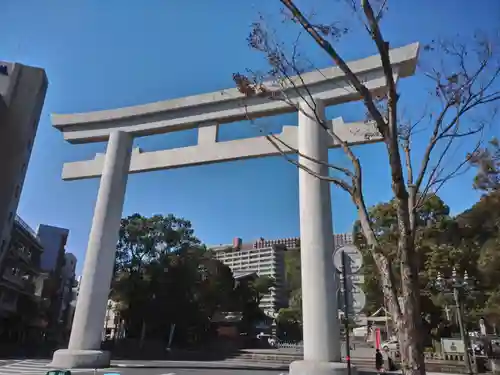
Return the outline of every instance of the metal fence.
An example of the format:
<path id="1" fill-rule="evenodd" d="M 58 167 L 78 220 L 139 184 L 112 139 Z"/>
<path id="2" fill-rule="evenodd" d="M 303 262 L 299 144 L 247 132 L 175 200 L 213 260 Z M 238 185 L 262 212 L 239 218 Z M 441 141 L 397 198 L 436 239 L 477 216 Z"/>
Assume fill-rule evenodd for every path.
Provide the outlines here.
<path id="1" fill-rule="evenodd" d="M 276 348 L 281 349 L 286 349 L 298 351 L 303 351 L 303 342 L 283 341 L 278 341 L 276 344 Z"/>

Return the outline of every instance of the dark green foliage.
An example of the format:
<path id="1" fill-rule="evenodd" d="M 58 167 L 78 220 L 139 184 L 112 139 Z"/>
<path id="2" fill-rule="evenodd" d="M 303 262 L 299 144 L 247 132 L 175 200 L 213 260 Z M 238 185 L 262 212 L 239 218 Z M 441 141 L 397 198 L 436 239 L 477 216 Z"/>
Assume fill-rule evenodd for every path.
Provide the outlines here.
<path id="1" fill-rule="evenodd" d="M 474 292 L 465 296 L 465 318 L 469 326 L 477 328 L 479 318 L 484 317 L 492 326 L 500 323 L 500 287 L 498 281 L 500 277 L 500 194 L 494 192 L 484 197 L 470 209 L 455 217 L 450 216 L 449 209 L 440 198 L 435 195 L 428 196 L 417 215 L 419 221 L 416 236 L 416 244 L 420 286 L 422 315 L 426 317 L 432 330 L 444 316 L 444 307 L 455 305 L 450 295 L 441 293 L 432 286 L 439 272 L 449 278 L 454 267 L 460 276 L 466 271 L 475 281 Z M 389 202 L 377 205 L 370 210 L 372 223 L 379 238 L 384 245 L 383 250 L 387 257 L 391 259 L 395 278 L 399 281 L 399 263 L 396 251 L 397 233 L 394 205 Z M 372 313 L 383 305 L 383 295 L 379 284 L 378 273 L 359 227 L 359 222 L 354 227 L 355 242 L 363 253 L 365 282 L 364 288 L 368 302 L 365 308 L 367 313 Z"/>
<path id="2" fill-rule="evenodd" d="M 500 168 L 500 142 L 495 138 L 490 141 L 489 146 L 476 152 L 470 156 L 470 163 L 477 168 L 477 173 L 474 182 L 474 187 L 478 189 L 490 192 L 492 191 L 496 191 L 500 185 L 500 176 L 499 172 Z"/>
<path id="3" fill-rule="evenodd" d="M 116 257 L 115 274 L 112 285 L 111 298 L 119 302 L 119 308 L 126 323 L 127 338 L 139 338 L 145 326 L 147 339 L 167 340 L 171 324 L 176 324 L 175 344 L 179 345 L 199 343 L 209 338 L 211 319 L 216 311 L 236 311 L 243 312 L 243 319 L 249 327 L 264 315 L 258 306 L 260 299 L 272 285 L 272 281 L 265 278 L 259 278 L 251 283 L 236 283 L 229 268 L 213 258 L 196 237 L 189 221 L 170 215 L 156 215 L 149 218 L 136 214 L 122 219 Z"/>

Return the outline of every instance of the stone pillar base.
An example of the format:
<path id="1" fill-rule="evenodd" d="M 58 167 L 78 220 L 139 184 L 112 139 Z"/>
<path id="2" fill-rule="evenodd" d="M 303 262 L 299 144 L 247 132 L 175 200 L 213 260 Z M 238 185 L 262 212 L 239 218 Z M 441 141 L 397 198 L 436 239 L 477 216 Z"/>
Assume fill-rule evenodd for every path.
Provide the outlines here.
<path id="1" fill-rule="evenodd" d="M 347 375 L 348 371 L 347 364 L 340 362 L 330 362 L 308 361 L 304 360 L 302 361 L 295 361 L 290 364 L 290 368 L 289 375 Z M 357 371 L 355 367 L 351 365 L 351 375 L 357 375 Z"/>
<path id="2" fill-rule="evenodd" d="M 61 349 L 54 352 L 52 360 L 49 367 L 64 369 L 79 368 L 95 369 L 96 368 L 105 368 L 110 366 L 111 353 L 107 351 L 95 350 L 79 350 Z"/>

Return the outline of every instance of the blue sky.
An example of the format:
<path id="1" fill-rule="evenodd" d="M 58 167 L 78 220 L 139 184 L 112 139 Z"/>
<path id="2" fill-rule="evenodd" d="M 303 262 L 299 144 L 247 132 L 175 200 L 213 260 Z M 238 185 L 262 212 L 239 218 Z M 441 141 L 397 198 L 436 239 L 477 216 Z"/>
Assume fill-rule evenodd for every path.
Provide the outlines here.
<path id="1" fill-rule="evenodd" d="M 0 0 L 0 58 L 45 68 L 50 84 L 18 212 L 33 228 L 42 223 L 70 228 L 68 249 L 77 255 L 81 270 L 98 187 L 98 180 L 63 182 L 60 177 L 63 162 L 88 159 L 105 148 L 104 144 L 70 145 L 63 142 L 62 135 L 50 126 L 50 113 L 81 112 L 139 104 L 218 90 L 232 86 L 231 73 L 263 66 L 261 57 L 247 48 L 245 40 L 259 10 L 271 21 L 279 8 L 277 0 L 236 1 L 122 0 Z M 298 199 L 298 174 L 295 168 L 280 158 L 268 158 L 136 175 L 129 178 L 124 215 L 138 212 L 142 214 L 171 213 L 191 220 L 198 236 L 208 244 L 228 243 L 236 236 L 245 239 L 299 236 Z M 500 3 L 496 0 L 469 1 L 463 0 L 389 1 L 390 9 L 384 22 L 384 33 L 394 47 L 417 41 L 426 42 L 439 36 L 449 37 L 457 33 L 470 34 L 478 28 L 487 30 L 497 26 L 500 15 Z M 328 0 L 302 0 L 297 3 L 317 12 L 323 20 L 339 21 L 352 31 L 337 45 L 346 59 L 355 59 L 376 53 L 374 47 L 353 18 L 338 2 Z M 369 205 L 391 198 L 389 174 L 383 145 L 371 145 L 355 149 L 363 162 L 366 199 Z M 471 174 L 451 182 L 441 193 L 454 212 L 459 212 L 474 203 L 479 195 L 471 189 Z M 147 151 L 191 145 L 196 142 L 196 133 L 192 131 L 136 140 L 136 144 Z M 333 188 L 333 217 L 335 232 L 350 231 L 356 215 L 347 195 Z M 421 104 L 423 85 L 419 77 L 402 82 L 401 91 L 410 112 L 417 112 Z M 221 140 L 257 135 L 256 129 L 247 123 L 222 126 Z M 365 112 L 357 105 L 343 105 L 328 110 L 329 117 L 343 116 L 346 121 L 362 120 Z M 267 119 L 262 126 L 275 131 L 282 125 L 296 125 L 295 116 Z M 305 44 L 309 58 L 320 66 L 328 66 L 328 60 L 320 51 Z M 284 28 L 282 37 L 287 41 L 297 29 Z M 341 160 L 338 151 L 332 151 L 331 160 Z"/>

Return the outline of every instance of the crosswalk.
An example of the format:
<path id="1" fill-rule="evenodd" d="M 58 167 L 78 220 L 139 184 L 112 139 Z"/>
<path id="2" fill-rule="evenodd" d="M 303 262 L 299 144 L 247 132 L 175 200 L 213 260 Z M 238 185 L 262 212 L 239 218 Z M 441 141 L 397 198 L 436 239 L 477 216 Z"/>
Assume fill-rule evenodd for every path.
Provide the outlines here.
<path id="1" fill-rule="evenodd" d="M 0 375 L 44 375 L 53 368 L 49 367 L 50 361 L 49 359 L 28 359 L 24 360 L 0 360 Z M 114 361 L 110 369 L 97 370 L 94 374 L 99 375 L 103 375 L 106 373 L 119 375 L 121 370 L 125 368 L 134 369 L 138 369 L 146 367 L 147 364 L 127 361 Z M 90 373 L 94 370 L 88 369 L 71 369 L 72 374 Z M 158 373 L 162 375 L 176 375 L 176 373 L 170 371 L 166 368 L 164 369 L 158 369 L 159 371 L 164 370 Z M 278 375 L 290 375 L 286 372 L 283 372 Z"/>
<path id="2" fill-rule="evenodd" d="M 51 368 L 48 366 L 51 360 L 18 360 L 14 361 L 0 361 L 0 375 L 45 375 Z M 88 372 L 88 370 L 82 370 L 78 369 L 76 370 L 72 370 L 72 373 L 79 372 Z"/>

